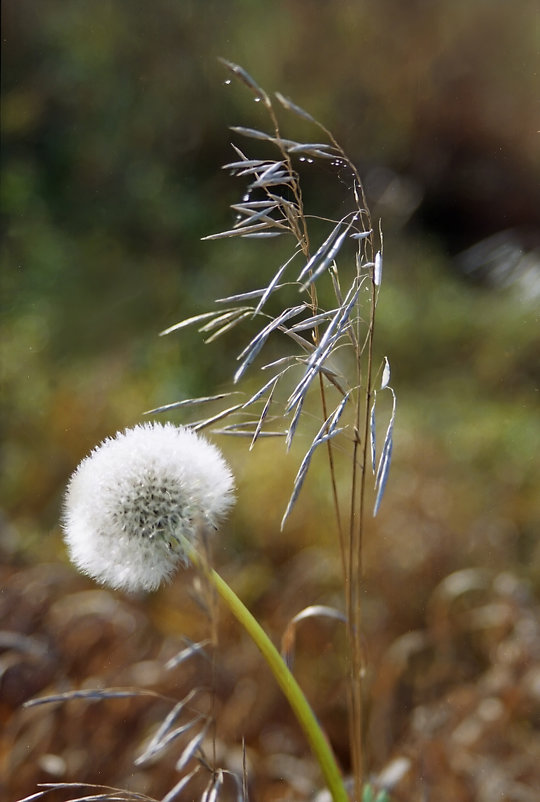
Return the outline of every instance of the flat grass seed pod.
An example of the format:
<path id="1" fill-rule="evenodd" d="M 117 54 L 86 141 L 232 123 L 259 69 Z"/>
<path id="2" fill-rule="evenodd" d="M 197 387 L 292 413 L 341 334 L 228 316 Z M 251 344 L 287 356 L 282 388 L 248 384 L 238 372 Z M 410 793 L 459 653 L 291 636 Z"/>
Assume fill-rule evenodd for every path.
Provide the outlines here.
<path id="1" fill-rule="evenodd" d="M 214 528 L 234 502 L 232 473 L 218 449 L 200 435 L 187 428 L 170 424 L 146 423 L 116 434 L 115 438 L 107 438 L 82 461 L 70 479 L 66 493 L 63 518 L 64 535 L 72 562 L 83 572 L 101 583 L 117 589 L 152 591 L 171 578 L 179 563 L 188 561 L 181 537 L 193 544 L 200 522 Z"/>

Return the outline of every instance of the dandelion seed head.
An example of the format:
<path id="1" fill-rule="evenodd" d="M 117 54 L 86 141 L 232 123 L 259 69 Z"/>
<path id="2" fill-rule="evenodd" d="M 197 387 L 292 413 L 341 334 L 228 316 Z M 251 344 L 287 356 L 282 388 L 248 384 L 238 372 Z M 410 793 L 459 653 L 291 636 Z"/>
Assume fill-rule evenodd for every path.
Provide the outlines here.
<path id="1" fill-rule="evenodd" d="M 78 568 L 98 581 L 114 588 L 130 590 L 154 590 L 164 581 L 169 580 L 179 564 L 187 561 L 180 537 L 194 542 L 200 524 L 214 528 L 233 503 L 233 477 L 219 450 L 200 435 L 187 428 L 167 424 L 147 423 L 121 432 L 97 446 L 80 464 L 71 478 L 66 493 L 63 520 L 64 535 L 71 559 Z"/>

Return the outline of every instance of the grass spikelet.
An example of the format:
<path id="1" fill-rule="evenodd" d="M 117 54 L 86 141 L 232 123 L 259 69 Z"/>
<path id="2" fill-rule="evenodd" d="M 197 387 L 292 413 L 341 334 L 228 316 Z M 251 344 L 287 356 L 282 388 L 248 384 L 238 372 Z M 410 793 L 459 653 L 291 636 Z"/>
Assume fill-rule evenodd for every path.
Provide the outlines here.
<path id="1" fill-rule="evenodd" d="M 204 426 L 225 418 L 232 418 L 219 432 L 251 437 L 250 449 L 265 433 L 276 435 L 276 422 L 282 421 L 288 450 L 301 426 L 305 437 L 312 423 L 304 414 L 309 397 L 310 410 L 317 397 L 321 418 L 302 457 L 282 519 L 282 528 L 295 507 L 316 451 L 323 445 L 327 455 L 345 592 L 344 603 L 349 649 L 351 751 L 356 799 L 362 799 L 364 751 L 362 674 L 364 670 L 361 640 L 362 622 L 363 544 L 368 492 L 373 496 L 372 509 L 375 516 L 381 505 L 390 470 L 396 409 L 396 396 L 390 385 L 390 365 L 386 357 L 381 367 L 382 380 L 377 391 L 374 386 L 376 367 L 374 348 L 377 303 L 382 283 L 382 233 L 373 226 L 360 175 L 330 131 L 304 110 L 278 92 L 276 97 L 280 107 L 315 126 L 326 139 L 301 142 L 284 137 L 271 97 L 242 68 L 225 61 L 225 66 L 265 103 L 271 132 L 244 126 L 232 126 L 232 132 L 249 140 L 259 140 L 275 151 L 274 158 L 251 158 L 249 152 L 232 145 L 238 158 L 224 165 L 233 175 L 248 181 L 245 198 L 231 207 L 238 217 L 234 227 L 204 238 L 209 241 L 247 236 L 289 233 L 295 243 L 290 257 L 275 270 L 263 289 L 249 289 L 220 301 L 235 305 L 224 312 L 225 326 L 246 320 L 249 313 L 240 304 L 259 298 L 250 318 L 257 319 L 271 295 L 275 305 L 285 287 L 296 288 L 303 298 L 302 304 L 284 305 L 280 311 L 273 312 L 240 352 L 233 380 L 240 392 L 243 376 L 274 368 L 281 368 L 269 381 L 266 377 L 244 402 L 207 421 Z M 338 219 L 321 218 L 307 211 L 295 161 L 331 160 L 351 176 L 348 211 Z M 392 396 L 392 408 L 381 450 L 377 455 L 377 394 L 381 391 Z M 212 329 L 220 319 L 204 312 L 167 330 L 175 331 L 192 322 L 202 322 L 205 329 Z M 341 463 L 350 460 L 350 485 L 338 494 L 337 460 Z M 281 356 L 260 362 L 270 336 L 282 344 Z M 260 416 L 247 424 L 238 417 L 245 408 L 260 402 L 264 404 Z M 285 271 L 299 254 L 304 261 L 294 280 L 283 283 Z M 335 300 L 329 309 L 321 305 L 319 288 L 324 284 L 326 297 L 329 277 Z M 314 249 L 312 228 L 327 227 L 322 243 Z M 368 464 L 373 466 L 373 486 L 369 487 Z M 339 434 L 340 451 L 333 444 Z M 342 365 L 354 366 L 343 372 Z"/>

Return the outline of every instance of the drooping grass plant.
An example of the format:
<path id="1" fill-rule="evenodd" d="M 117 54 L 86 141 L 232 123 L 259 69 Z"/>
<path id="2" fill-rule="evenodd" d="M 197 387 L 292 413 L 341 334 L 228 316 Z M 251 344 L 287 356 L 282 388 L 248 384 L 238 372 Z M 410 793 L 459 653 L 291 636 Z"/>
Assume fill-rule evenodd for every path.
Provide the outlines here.
<path id="1" fill-rule="evenodd" d="M 251 157 L 234 143 L 235 158 L 225 167 L 248 183 L 241 202 L 232 206 L 237 218 L 233 227 L 205 239 L 290 237 L 291 253 L 263 285 L 218 300 L 216 310 L 200 313 L 168 328 L 164 335 L 196 324 L 210 342 L 243 323 L 258 327 L 240 353 L 234 379 L 239 391 L 183 400 L 150 411 L 154 414 L 176 408 L 197 408 L 236 396 L 236 404 L 180 427 L 153 425 L 128 430 L 101 444 L 77 469 L 68 488 L 64 525 L 71 556 L 84 572 L 115 587 L 153 589 L 171 574 L 179 562 L 190 562 L 201 574 L 200 599 L 210 621 L 210 639 L 189 644 L 166 665 L 171 669 L 217 643 L 216 593 L 224 601 L 259 648 L 304 731 L 334 802 L 347 802 L 349 796 L 331 748 L 311 708 L 285 660 L 239 598 L 212 567 L 208 531 L 231 503 L 232 478 L 218 451 L 196 434 L 204 429 L 250 439 L 250 449 L 263 437 L 282 437 L 289 450 L 298 432 L 312 426 L 311 397 L 316 399 L 318 419 L 311 442 L 301 460 L 280 526 L 284 527 L 297 502 L 315 453 L 322 447 L 327 458 L 343 578 L 345 613 L 315 606 L 294 617 L 327 614 L 346 620 L 351 758 L 355 802 L 372 802 L 374 790 L 364 782 L 362 608 L 363 580 L 363 544 L 371 483 L 373 515 L 379 510 L 390 467 L 395 404 L 387 358 L 377 369 L 374 353 L 376 312 L 382 274 L 382 233 L 372 222 L 359 173 L 331 133 L 310 115 L 278 93 L 274 102 L 241 67 L 224 61 L 226 68 L 244 83 L 267 112 L 270 131 L 235 126 L 233 132 L 269 150 L 270 155 Z M 213 712 L 198 712 L 192 702 L 200 689 L 194 688 L 173 707 L 136 761 L 140 765 L 153 760 L 178 739 L 189 735 L 175 767 L 182 776 L 161 802 L 172 802 L 204 770 L 207 779 L 201 800 L 217 800 L 227 782 L 232 782 L 237 800 L 247 800 L 246 770 L 242 777 L 216 767 L 216 754 L 207 755 L 206 741 L 215 742 Z M 322 159 L 346 177 L 350 209 L 337 220 L 310 213 L 303 198 L 297 161 L 312 164 Z M 283 137 L 275 104 L 319 129 L 326 142 L 300 142 Z M 30 705 L 76 698 L 96 700 L 142 695 L 149 692 L 121 688 L 75 691 L 31 701 Z M 392 410 L 381 449 L 376 444 L 376 398 L 382 389 L 391 395 Z M 77 799 L 150 799 L 142 795 L 99 786 L 87 786 L 93 792 Z M 259 377 L 258 388 L 238 400 L 243 377 L 249 372 Z M 262 358 L 271 338 L 286 344 L 278 357 Z M 51 784 L 30 798 L 39 799 L 54 790 L 74 788 L 70 783 Z M 347 462 L 348 486 L 338 472 L 337 460 Z M 330 306 L 319 300 L 331 294 Z M 384 790 L 375 801 L 387 799 Z M 195 758 L 195 768 L 185 773 Z"/>
<path id="2" fill-rule="evenodd" d="M 196 430 L 207 429 L 249 439 L 251 449 L 262 436 L 282 436 L 289 450 L 299 428 L 303 426 L 309 396 L 318 397 L 319 425 L 301 461 L 282 520 L 282 529 L 298 500 L 315 452 L 321 447 L 326 451 L 332 493 L 336 534 L 341 555 L 348 647 L 351 760 L 355 784 L 355 799 L 361 800 L 364 774 L 362 613 L 364 532 L 368 513 L 378 513 L 390 468 L 396 396 L 390 385 L 390 367 L 386 357 L 380 366 L 375 363 L 374 344 L 377 305 L 382 279 L 383 245 L 381 226 L 373 224 L 358 169 L 326 127 L 278 92 L 273 100 L 243 68 L 224 60 L 225 67 L 251 91 L 268 115 L 268 131 L 237 126 L 231 129 L 240 138 L 266 148 L 269 154 L 252 156 L 247 146 L 232 144 L 235 156 L 224 168 L 247 183 L 241 202 L 231 206 L 237 216 L 232 228 L 207 236 L 206 240 L 289 237 L 292 253 L 261 286 L 217 300 L 218 308 L 188 318 L 161 332 L 166 335 L 196 325 L 209 343 L 245 323 L 259 322 L 258 329 L 238 355 L 233 381 L 237 386 L 248 372 L 259 377 L 259 387 L 246 398 L 190 425 Z M 346 177 L 350 209 L 337 220 L 310 213 L 302 192 L 297 162 L 312 164 L 321 159 Z M 278 107 L 310 123 L 325 141 L 298 142 L 284 137 L 278 117 Z M 381 449 L 376 448 L 376 399 L 382 389 L 392 397 L 392 410 Z M 227 394 L 172 403 L 153 412 L 227 399 Z M 342 475 L 338 481 L 336 457 L 338 442 L 341 460 L 345 450 L 349 464 L 349 485 L 345 489 Z M 265 362 L 263 355 L 269 340 L 279 335 L 284 348 L 280 356 Z M 333 301 L 329 309 L 319 299 L 327 296 L 330 288 Z M 320 230 L 327 227 L 322 239 L 314 242 L 313 229 Z M 271 299 L 279 311 L 268 312 Z M 374 499 L 370 510 L 368 499 L 370 491 Z"/>

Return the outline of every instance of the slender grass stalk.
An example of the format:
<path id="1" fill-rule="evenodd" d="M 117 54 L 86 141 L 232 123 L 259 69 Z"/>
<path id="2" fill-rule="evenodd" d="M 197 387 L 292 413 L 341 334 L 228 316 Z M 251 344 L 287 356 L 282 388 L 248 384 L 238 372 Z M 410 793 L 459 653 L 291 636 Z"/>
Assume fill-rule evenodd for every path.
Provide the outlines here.
<path id="1" fill-rule="evenodd" d="M 252 639 L 262 654 L 267 664 L 288 701 L 309 743 L 313 753 L 318 762 L 334 802 L 350 802 L 341 774 L 330 746 L 313 711 L 302 690 L 275 646 L 256 619 L 222 577 L 213 569 L 206 562 L 187 540 L 181 539 L 191 562 L 200 570 L 216 590 L 229 609 Z"/>
<path id="2" fill-rule="evenodd" d="M 372 513 L 378 512 L 390 466 L 396 397 L 389 385 L 389 363 L 385 356 L 380 390 L 387 389 L 392 394 L 393 408 L 382 447 L 377 457 L 375 404 L 376 400 L 374 343 L 376 312 L 382 273 L 382 232 L 374 230 L 360 174 L 330 130 L 279 92 L 274 95 L 282 108 L 322 130 L 327 142 L 298 142 L 283 137 L 273 100 L 241 66 L 224 61 L 225 66 L 252 92 L 268 113 L 271 132 L 235 126 L 232 131 L 263 146 L 265 155 L 251 158 L 233 143 L 236 160 L 224 166 L 234 175 L 248 178 L 248 186 L 241 203 L 232 206 L 236 213 L 234 227 L 204 239 L 291 237 L 295 243 L 292 256 L 278 268 L 268 285 L 219 300 L 237 305 L 215 312 L 206 312 L 176 324 L 163 333 L 201 322 L 200 332 L 216 331 L 209 339 L 217 338 L 245 319 L 264 318 L 263 326 L 237 357 L 241 364 L 233 376 L 235 384 L 244 376 L 272 336 L 281 334 L 298 349 L 261 366 L 271 375 L 247 401 L 190 424 L 197 431 L 229 416 L 237 420 L 214 432 L 251 438 L 250 451 L 261 436 L 284 436 L 288 450 L 297 430 L 307 396 L 317 394 L 322 421 L 300 464 L 282 521 L 282 528 L 297 501 L 316 450 L 325 443 L 330 479 L 330 487 L 342 568 L 348 649 L 348 693 L 351 761 L 356 802 L 363 798 L 364 788 L 364 660 L 362 644 L 363 554 L 367 520 L 369 463 L 373 464 L 375 500 Z M 318 160 L 337 169 L 341 185 L 347 187 L 349 210 L 338 220 L 306 212 L 299 175 L 295 161 L 313 163 Z M 343 272 L 343 292 L 338 263 L 353 243 L 356 247 L 355 269 Z M 348 453 L 350 484 L 346 492 L 337 476 L 341 452 Z M 310 246 L 312 222 L 332 227 L 318 248 Z M 341 351 L 346 348 L 352 356 L 351 376 L 342 369 Z M 332 286 L 336 307 L 326 310 L 319 304 Z M 290 265 L 296 257 L 305 261 L 295 278 L 290 276 Z M 274 314 L 268 311 L 270 297 L 284 301 Z M 284 422 L 285 430 L 267 429 L 267 423 Z M 290 300 L 290 290 L 296 286 L 300 300 Z M 334 442 L 338 434 L 342 438 L 339 452 Z M 300 379 L 291 385 L 295 373 L 300 372 Z M 262 404 L 262 412 L 251 412 Z"/>
<path id="3" fill-rule="evenodd" d="M 230 417 L 236 421 L 214 431 L 251 438 L 250 451 L 261 436 L 283 436 L 290 449 L 308 394 L 317 394 L 322 420 L 300 464 L 282 521 L 282 528 L 298 498 L 316 450 L 325 443 L 343 577 L 348 647 L 348 687 L 350 743 L 355 802 L 373 802 L 374 789 L 364 782 L 363 652 L 362 647 L 363 552 L 368 490 L 367 480 L 370 451 L 375 481 L 374 515 L 379 508 L 390 466 L 395 408 L 388 358 L 384 358 L 380 390 L 389 389 L 393 400 L 392 414 L 376 466 L 374 338 L 376 310 L 382 271 L 382 234 L 379 227 L 380 249 L 375 252 L 375 235 L 358 171 L 328 129 L 279 93 L 275 95 L 282 107 L 319 127 L 331 143 L 298 142 L 283 138 L 272 100 L 242 68 L 225 61 L 226 67 L 248 86 L 268 112 L 273 133 L 237 126 L 233 131 L 277 149 L 278 157 L 250 158 L 233 144 L 237 160 L 224 166 L 250 182 L 241 202 L 231 207 L 237 212 L 233 227 L 205 239 L 240 237 L 260 238 L 293 235 L 294 251 L 266 286 L 217 301 L 235 305 L 198 314 L 166 329 L 164 335 L 196 323 L 210 343 L 243 321 L 263 318 L 263 325 L 237 357 L 240 364 L 233 377 L 236 384 L 265 347 L 269 338 L 281 334 L 298 349 L 263 365 L 265 380 L 251 397 L 183 427 L 153 424 L 135 427 L 101 443 L 79 466 L 68 487 L 63 528 L 73 561 L 86 573 L 111 587 L 153 591 L 187 558 L 202 573 L 204 604 L 210 619 L 210 639 L 190 644 L 166 665 L 170 668 L 200 652 L 207 643 L 212 644 L 212 689 L 216 687 L 216 648 L 218 641 L 218 595 L 256 644 L 288 702 L 309 743 L 334 802 L 349 802 L 349 795 L 331 747 L 307 699 L 284 660 L 257 620 L 213 567 L 206 533 L 232 504 L 233 478 L 218 450 L 196 433 Z M 136 763 L 141 766 L 193 727 L 194 731 L 175 766 L 182 772 L 195 757 L 199 763 L 163 799 L 173 801 L 202 768 L 210 774 L 202 799 L 217 799 L 227 771 L 216 766 L 216 696 L 212 696 L 211 716 L 198 714 L 177 725 L 196 689 L 192 690 L 167 716 Z M 306 213 L 296 161 L 329 160 L 332 167 L 345 170 L 353 207 L 339 220 Z M 335 438 L 340 435 L 352 464 L 348 508 L 338 492 L 338 459 Z M 236 391 L 170 403 L 150 411 L 156 413 L 190 405 L 198 406 L 243 394 Z M 274 315 L 265 306 L 270 296 L 292 287 L 300 293 L 292 303 L 288 298 Z M 342 292 L 337 260 L 355 246 L 355 267 L 347 269 Z M 315 251 L 310 244 L 311 221 L 332 229 Z M 342 371 L 340 356 L 345 347 L 353 358 L 352 378 Z M 284 275 L 297 256 L 304 260 L 296 279 Z M 332 286 L 334 294 L 330 309 L 321 308 L 319 301 Z M 211 732 L 212 758 L 205 756 L 204 741 Z M 284 421 L 285 431 L 269 430 L 266 424 Z M 242 799 L 247 800 L 245 769 L 242 778 Z M 386 793 L 381 791 L 374 802 L 386 802 Z M 112 690 L 107 696 L 126 695 Z"/>

